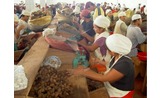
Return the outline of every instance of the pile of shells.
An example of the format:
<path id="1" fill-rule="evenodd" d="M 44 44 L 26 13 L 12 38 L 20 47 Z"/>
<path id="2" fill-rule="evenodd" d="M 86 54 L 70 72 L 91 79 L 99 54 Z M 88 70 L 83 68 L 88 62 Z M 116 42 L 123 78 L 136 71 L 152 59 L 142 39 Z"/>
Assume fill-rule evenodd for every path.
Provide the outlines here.
<path id="1" fill-rule="evenodd" d="M 58 71 L 54 68 L 48 65 L 49 66 L 42 66 L 38 72 L 38 73 L 32 86 L 31 90 L 29 94 L 29 96 L 41 98 L 65 98 L 71 94 L 73 93 L 73 87 L 69 82 L 67 78 L 68 78 L 67 73 L 66 75 L 67 71 L 66 70 L 60 71 Z"/>

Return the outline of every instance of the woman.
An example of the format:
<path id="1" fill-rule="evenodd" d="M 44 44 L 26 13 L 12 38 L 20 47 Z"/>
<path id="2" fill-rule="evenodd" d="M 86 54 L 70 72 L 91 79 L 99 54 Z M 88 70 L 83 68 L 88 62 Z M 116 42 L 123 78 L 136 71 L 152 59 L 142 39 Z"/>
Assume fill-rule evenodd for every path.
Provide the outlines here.
<path id="1" fill-rule="evenodd" d="M 134 66 L 131 59 L 129 57 L 125 56 L 130 52 L 132 45 L 131 41 L 126 37 L 120 34 L 112 34 L 114 35 L 110 35 L 106 40 L 106 44 L 108 48 L 109 52 L 109 53 L 112 57 L 111 62 L 110 60 L 109 66 L 104 74 L 100 74 L 95 72 L 90 69 L 89 68 L 85 69 L 81 67 L 80 67 L 76 69 L 71 69 L 73 70 L 69 71 L 75 75 L 81 75 L 86 77 L 92 79 L 99 81 L 104 82 L 105 88 L 107 89 L 108 93 L 111 98 L 131 98 L 133 97 L 134 81 Z"/>
<path id="2" fill-rule="evenodd" d="M 107 51 L 107 48 L 105 42 L 106 39 L 109 35 L 107 27 L 108 28 L 110 24 L 110 22 L 105 16 L 101 15 L 99 16 L 95 19 L 93 24 L 93 28 L 96 33 L 95 38 L 94 36 L 94 41 L 92 45 L 87 45 L 80 43 L 78 43 L 87 49 L 87 50 L 91 52 L 95 52 L 95 54 L 96 58 L 97 58 L 103 61 L 108 61 L 110 59 L 110 55 L 108 55 L 106 49 Z"/>
<path id="3" fill-rule="evenodd" d="M 78 27 L 80 28 L 80 32 L 83 37 L 81 41 L 81 42 L 86 44 L 87 46 L 88 43 L 92 43 L 94 41 L 95 31 L 93 29 L 93 20 L 91 19 L 91 15 L 89 11 L 87 10 L 83 10 L 80 14 L 80 16 L 83 21 L 81 25 L 77 23 Z"/>

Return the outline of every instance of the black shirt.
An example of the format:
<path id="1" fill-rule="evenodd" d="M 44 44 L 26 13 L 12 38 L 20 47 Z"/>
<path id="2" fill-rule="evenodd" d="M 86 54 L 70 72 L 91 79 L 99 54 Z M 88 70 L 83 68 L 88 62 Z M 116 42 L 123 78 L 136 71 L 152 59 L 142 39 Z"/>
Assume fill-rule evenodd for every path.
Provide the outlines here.
<path id="1" fill-rule="evenodd" d="M 118 71 L 124 75 L 124 78 L 123 76 L 120 80 L 113 82 L 115 83 L 111 83 L 112 86 L 118 89 L 126 91 L 129 91 L 134 89 L 134 65 L 131 59 L 128 58 L 124 56 L 123 55 L 113 67 L 114 69 Z M 113 65 L 114 58 L 110 63 L 109 67 L 111 67 L 112 63 Z"/>
<path id="2" fill-rule="evenodd" d="M 92 20 L 88 22 L 83 21 L 85 22 L 82 23 L 82 26 L 85 32 L 89 35 L 93 37 L 95 35 L 95 31 L 93 29 L 93 21 Z"/>

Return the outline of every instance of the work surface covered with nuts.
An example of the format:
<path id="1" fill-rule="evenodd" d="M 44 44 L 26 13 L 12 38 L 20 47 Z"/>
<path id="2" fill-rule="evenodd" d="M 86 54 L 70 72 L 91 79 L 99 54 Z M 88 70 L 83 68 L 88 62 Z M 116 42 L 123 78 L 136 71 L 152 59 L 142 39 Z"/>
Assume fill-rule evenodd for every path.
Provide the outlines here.
<path id="1" fill-rule="evenodd" d="M 71 69 L 72 67 L 72 60 L 75 58 L 76 54 L 71 52 L 62 51 L 57 49 L 49 48 L 49 45 L 48 45 L 43 37 L 40 37 L 32 47 L 22 59 L 19 63 L 20 64 L 24 66 L 27 78 L 28 78 L 28 87 L 26 89 L 14 92 L 14 97 L 17 98 L 23 98 L 30 97 L 34 98 L 34 96 L 29 96 L 29 94 L 31 90 L 32 87 L 41 65 L 44 59 L 48 57 L 49 56 L 54 56 L 52 55 L 59 57 L 62 62 L 62 63 L 61 67 L 56 71 L 62 71 L 67 69 Z M 77 76 L 70 76 L 72 77 L 68 77 L 69 83 L 70 81 L 69 86 L 70 84 L 72 85 L 72 89 L 71 94 L 67 97 L 64 98 L 90 98 L 89 95 L 88 88 L 87 84 L 86 79 L 85 77 Z M 54 97 L 57 98 L 62 98 L 60 97 Z M 52 97 L 50 98 L 55 98 L 53 97 Z"/>

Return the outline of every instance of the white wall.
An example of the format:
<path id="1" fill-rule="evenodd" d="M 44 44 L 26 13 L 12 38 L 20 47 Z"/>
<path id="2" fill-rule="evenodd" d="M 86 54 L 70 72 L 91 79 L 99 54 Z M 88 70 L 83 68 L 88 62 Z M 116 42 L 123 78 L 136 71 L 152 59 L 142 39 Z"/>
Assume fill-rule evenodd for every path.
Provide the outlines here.
<path id="1" fill-rule="evenodd" d="M 84 3 L 88 1 L 96 2 L 97 3 L 106 2 L 111 3 L 112 1 L 113 4 L 117 4 L 117 2 L 121 4 L 122 5 L 123 4 L 127 5 L 125 6 L 131 8 L 137 7 L 138 4 L 141 3 L 141 5 L 147 5 L 147 0 L 53 0 L 53 2 L 60 2 L 73 3 L 73 1 L 76 1 L 77 3 L 80 2 L 84 2 Z M 25 0 L 14 0 L 15 3 L 19 3 L 20 1 L 24 1 L 25 3 Z M 40 0 L 35 0 L 35 2 L 40 3 Z"/>

